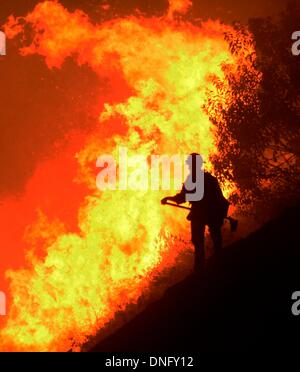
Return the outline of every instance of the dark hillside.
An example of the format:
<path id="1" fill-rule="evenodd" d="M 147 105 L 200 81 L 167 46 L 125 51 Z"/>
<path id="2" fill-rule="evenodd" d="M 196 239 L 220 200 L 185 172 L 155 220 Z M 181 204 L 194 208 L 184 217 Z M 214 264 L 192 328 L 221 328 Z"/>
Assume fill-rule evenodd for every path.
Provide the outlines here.
<path id="1" fill-rule="evenodd" d="M 255 232 L 224 250 L 221 256 L 210 259 L 204 273 L 200 277 L 191 276 L 168 290 L 162 299 L 154 303 L 115 333 L 98 344 L 92 351 L 227 351 L 291 349 L 299 349 L 300 316 L 296 318 L 291 312 L 292 301 L 291 296 L 294 291 L 300 290 L 300 207 L 287 210 L 279 217 L 271 221 Z"/>

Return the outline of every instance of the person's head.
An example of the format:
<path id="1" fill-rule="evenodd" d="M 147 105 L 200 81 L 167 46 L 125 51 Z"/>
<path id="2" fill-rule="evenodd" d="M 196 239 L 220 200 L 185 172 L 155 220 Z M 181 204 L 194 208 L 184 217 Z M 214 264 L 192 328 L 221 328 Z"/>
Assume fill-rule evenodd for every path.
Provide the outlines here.
<path id="1" fill-rule="evenodd" d="M 187 158 L 185 162 L 187 165 L 191 174 L 194 175 L 195 175 L 198 169 L 199 172 L 202 168 L 203 164 L 203 159 L 201 155 L 197 153 L 191 153 Z"/>
<path id="2" fill-rule="evenodd" d="M 203 159 L 201 155 L 197 153 L 193 153 L 188 156 L 186 160 L 186 164 L 189 168 L 190 176 L 186 179 L 185 183 L 185 187 L 187 191 L 186 196 L 186 201 L 192 202 L 201 200 L 203 196 L 204 190 L 204 178 L 203 163 Z"/>

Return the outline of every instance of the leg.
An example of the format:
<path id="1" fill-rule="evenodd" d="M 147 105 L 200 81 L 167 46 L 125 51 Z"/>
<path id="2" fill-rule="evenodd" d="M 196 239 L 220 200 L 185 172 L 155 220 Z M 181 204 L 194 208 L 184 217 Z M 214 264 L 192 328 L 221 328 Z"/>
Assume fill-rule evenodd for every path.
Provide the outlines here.
<path id="1" fill-rule="evenodd" d="M 222 234 L 221 229 L 222 225 L 220 224 L 211 224 L 210 226 L 209 224 L 209 229 L 210 233 L 213 243 L 215 254 L 217 254 L 221 251 L 222 247 Z"/>
<path id="2" fill-rule="evenodd" d="M 192 242 L 194 246 L 195 250 L 195 255 L 194 268 L 195 272 L 199 272 L 202 268 L 205 261 L 204 241 L 205 231 L 205 224 L 203 223 L 199 223 L 199 221 L 196 221 L 192 220 L 191 223 L 191 234 Z"/>

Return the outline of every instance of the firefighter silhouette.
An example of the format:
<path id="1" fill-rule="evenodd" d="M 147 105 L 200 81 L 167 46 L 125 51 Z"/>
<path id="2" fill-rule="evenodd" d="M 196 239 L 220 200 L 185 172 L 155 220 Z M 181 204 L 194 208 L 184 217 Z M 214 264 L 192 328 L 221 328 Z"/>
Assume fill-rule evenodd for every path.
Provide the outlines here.
<path id="1" fill-rule="evenodd" d="M 219 185 L 217 178 L 211 175 L 210 173 L 201 171 L 203 163 L 200 154 L 194 153 L 189 155 L 186 161 L 190 173 L 183 185 L 182 189 L 177 195 L 164 198 L 160 201 L 164 205 L 170 201 L 179 204 L 189 201 L 189 195 L 191 195 L 191 189 L 186 186 L 191 176 L 193 180 L 197 179 L 197 172 L 202 172 L 203 176 L 203 181 L 204 191 L 201 200 L 190 201 L 191 206 L 191 210 L 187 218 L 191 223 L 191 240 L 195 249 L 195 255 L 194 268 L 195 272 L 201 271 L 205 261 L 205 253 L 204 249 L 205 241 L 205 227 L 208 226 L 213 243 L 215 253 L 218 254 L 222 248 L 222 234 L 221 230 L 224 220 L 227 216 L 229 203 L 225 198 Z"/>

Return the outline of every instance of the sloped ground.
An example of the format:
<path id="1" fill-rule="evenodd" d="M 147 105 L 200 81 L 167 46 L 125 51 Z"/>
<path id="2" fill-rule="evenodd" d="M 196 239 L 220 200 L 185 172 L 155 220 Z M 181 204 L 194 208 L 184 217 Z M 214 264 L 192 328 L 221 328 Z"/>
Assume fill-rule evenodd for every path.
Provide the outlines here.
<path id="1" fill-rule="evenodd" d="M 300 206 L 285 211 L 281 216 L 271 221 L 255 232 L 224 250 L 220 256 L 211 258 L 203 274 L 197 277 L 191 275 L 181 282 L 167 291 L 162 299 L 154 303 L 115 333 L 97 345 L 90 351 L 231 351 L 289 349 L 300 350 L 300 317 L 295 317 L 291 311 L 292 301 L 291 296 L 294 291 L 300 291 Z"/>

